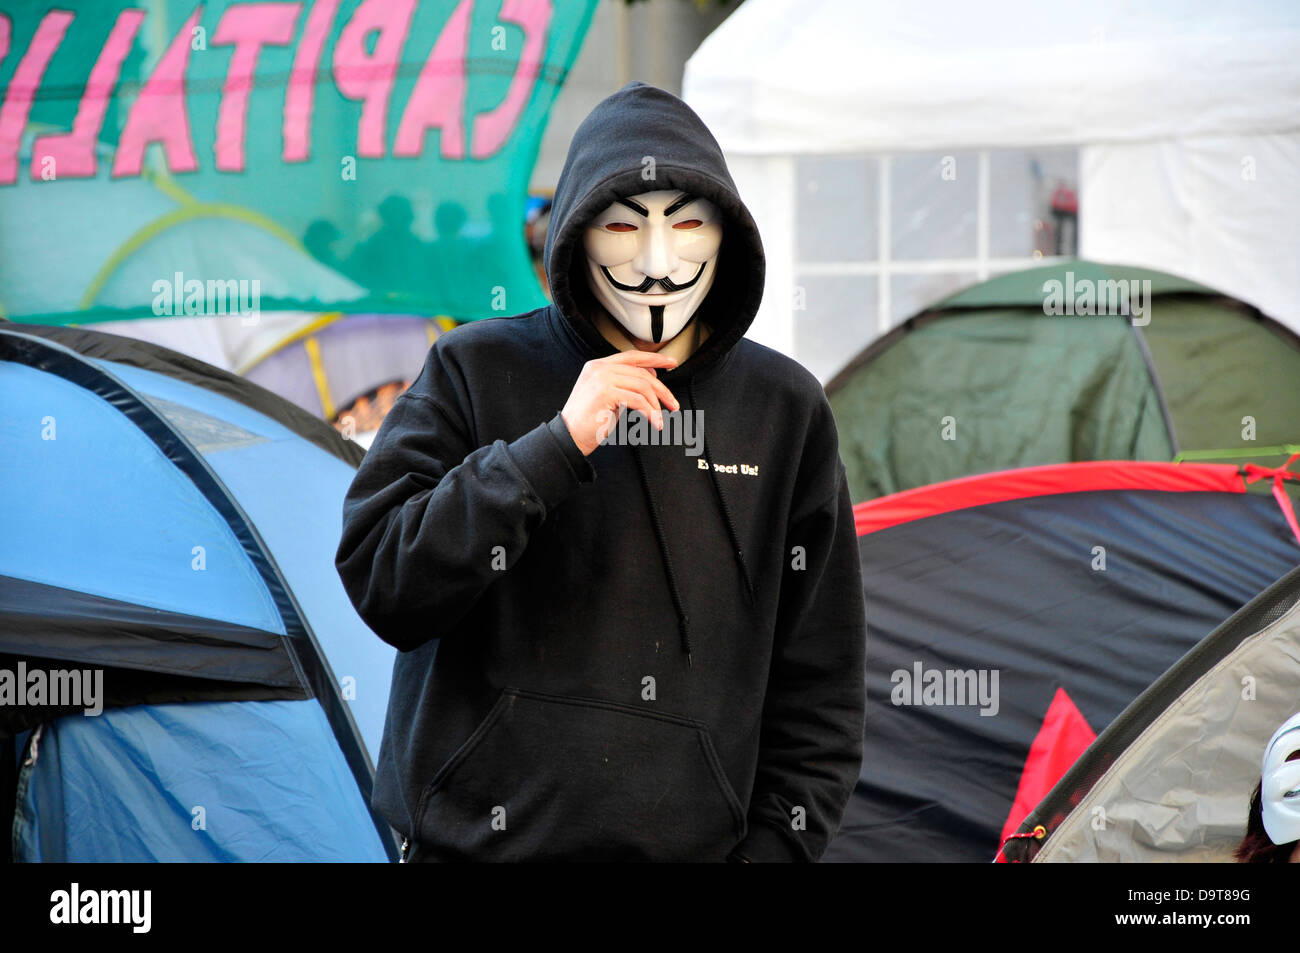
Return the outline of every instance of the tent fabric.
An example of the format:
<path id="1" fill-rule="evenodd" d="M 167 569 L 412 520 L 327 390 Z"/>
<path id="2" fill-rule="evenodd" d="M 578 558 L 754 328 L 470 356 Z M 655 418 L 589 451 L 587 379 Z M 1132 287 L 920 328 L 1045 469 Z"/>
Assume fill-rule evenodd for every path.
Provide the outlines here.
<path id="1" fill-rule="evenodd" d="M 834 347 L 848 341 L 850 351 L 951 289 L 1020 266 L 1035 250 L 1033 226 L 1047 208 L 1019 197 L 1060 180 L 1077 187 L 1078 254 L 1086 258 L 1171 271 L 1226 291 L 1300 331 L 1300 216 L 1293 182 L 1300 174 L 1300 137 L 1292 105 L 1300 99 L 1300 6 L 1278 0 L 1252 0 L 1231 6 L 1208 0 L 1105 0 L 1084 4 L 1037 4 L 1006 0 L 977 5 L 940 0 L 919 16 L 913 8 L 886 0 L 749 0 L 708 37 L 686 64 L 682 94 L 714 132 L 768 242 L 768 291 L 751 333 L 829 379 L 840 366 Z M 869 244 L 877 230 L 916 229 L 924 253 L 853 247 L 845 221 L 866 220 Z M 804 293 L 820 324 L 835 327 L 826 346 L 817 341 L 789 303 Z M 834 235 L 840 251 L 824 259 L 806 253 L 799 235 Z M 853 166 L 857 186 L 837 187 L 836 175 L 804 174 L 806 167 Z M 920 257 L 930 269 L 898 270 L 899 261 Z M 988 226 L 983 249 L 974 237 L 982 217 Z M 939 176 L 942 163 L 952 163 L 956 176 Z M 977 211 L 976 192 L 982 188 L 988 202 Z M 819 295 L 834 300 L 836 306 L 818 307 Z M 890 302 L 911 304 L 894 314 Z"/>
<path id="2" fill-rule="evenodd" d="M 338 423 L 351 402 L 392 382 L 413 380 L 421 368 L 424 354 L 446 325 L 455 326 L 451 318 L 430 318 L 422 315 L 266 312 L 251 323 L 238 316 L 163 318 L 149 316 L 127 320 L 98 322 L 95 329 L 171 348 L 249 379 L 318 417 Z"/>
<path id="3" fill-rule="evenodd" d="M 183 697 L 306 697 L 308 693 L 296 665 L 282 644 L 283 634 L 223 622 L 217 619 L 183 614 L 8 576 L 0 577 L 0 668 L 13 673 L 17 659 L 25 659 L 29 667 L 60 669 L 70 662 L 108 669 L 109 704 L 122 704 L 135 699 L 174 700 Z M 44 705 L 0 705 L 0 738 L 33 726 L 45 718 Z"/>
<path id="4" fill-rule="evenodd" d="M 1032 750 L 1061 688 L 1091 729 L 1100 733 L 1151 683 L 1241 606 L 1295 566 L 1300 552 L 1275 499 L 1242 491 L 1127 489 L 1122 473 L 1133 464 L 1115 462 L 1116 489 L 1106 489 L 1095 479 L 1089 489 L 969 506 L 897 523 L 859 536 L 868 629 L 867 707 L 863 770 L 826 860 L 991 861 L 996 853 Z M 992 700 L 975 699 L 981 673 Z M 936 672 L 944 694 L 926 695 Z M 1163 465 L 1170 470 L 1196 470 L 1197 464 Z M 887 498 L 866 507 L 891 505 Z"/>
<path id="5" fill-rule="evenodd" d="M 96 717 L 65 716 L 45 725 L 36 740 L 34 761 L 19 776 L 19 801 L 12 829 L 14 859 L 21 862 L 386 861 L 387 855 L 322 709 L 315 700 L 148 705 L 109 710 Z M 313 752 L 311 758 L 285 758 L 285 750 Z"/>
<path id="6" fill-rule="evenodd" d="M 154 343 L 88 329 L 59 327 L 0 321 L 0 330 L 8 329 L 57 342 L 87 357 L 157 372 L 170 378 L 192 383 L 212 393 L 224 396 L 238 402 L 289 429 L 296 435 L 355 467 L 364 455 L 364 450 L 342 437 L 331 428 L 322 427 L 318 417 L 290 403 L 268 389 L 236 373 L 224 370 L 193 357 Z"/>
<path id="7" fill-rule="evenodd" d="M 285 625 L 271 593 L 234 527 L 214 506 L 195 506 L 196 486 L 139 425 L 101 397 L 70 380 L 15 362 L 14 335 L 0 331 L 0 354 L 7 410 L 2 428 L 9 448 L 0 481 L 9 499 L 22 499 L 38 487 L 47 494 L 44 504 L 10 508 L 5 518 L 9 543 L 0 550 L 0 569 L 4 574 L 176 612 L 213 617 L 221 621 L 282 633 Z M 188 554 L 200 541 L 211 558 L 211 571 L 195 573 Z M 135 401 L 129 406 L 161 434 L 166 431 L 149 409 Z M 96 472 L 111 472 L 118 477 L 87 493 L 87 477 Z M 50 420 L 53 439 L 42 439 L 41 421 Z M 70 368 L 95 370 L 61 354 Z M 72 551 L 86 554 L 75 562 L 66 557 Z M 179 553 L 177 540 L 191 541 Z M 18 539 L 35 545 L 18 546 Z"/>
<path id="8" fill-rule="evenodd" d="M 13 463 L 0 470 L 0 488 L 28 505 L 9 508 L 0 549 L 0 590 L 7 626 L 0 658 L 35 665 L 103 667 L 106 703 L 117 706 L 189 701 L 311 699 L 332 729 L 329 757 L 339 756 L 350 770 L 359 797 L 368 802 L 386 709 L 393 650 L 375 638 L 353 610 L 332 567 L 342 503 L 360 451 L 323 422 L 249 383 L 152 345 L 91 331 L 47 328 L 29 335 L 25 325 L 0 322 L 0 400 L 13 411 L 0 420 L 0 454 Z M 64 710 L 30 706 L 20 723 L 0 725 L 9 734 Z M 291 762 L 328 755 L 306 746 L 281 752 Z M 369 826 L 387 842 L 388 826 L 372 815 Z"/>
<path id="9" fill-rule="evenodd" d="M 916 316 L 863 351 L 826 388 L 841 437 L 841 449 L 854 499 L 861 501 L 981 472 L 1069 462 L 1115 459 L 1167 461 L 1179 454 L 1218 455 L 1221 460 L 1251 453 L 1260 464 L 1274 462 L 1258 449 L 1299 442 L 1300 400 L 1300 337 L 1240 302 L 1170 275 L 1088 262 L 1063 262 L 1004 276 L 965 291 Z M 1145 314 L 1045 314 L 1049 288 L 1141 287 L 1149 281 L 1150 295 Z"/>
<path id="10" fill-rule="evenodd" d="M 1192 467 L 1173 466 L 1163 463 L 1133 463 L 1117 467 L 1113 461 L 1096 462 L 1024 468 L 964 478 L 905 491 L 854 506 L 855 528 L 860 536 L 896 525 L 965 508 L 1039 496 L 1095 490 L 1131 490 L 1243 492 L 1242 474 L 1237 466 L 1202 464 Z"/>
<path id="11" fill-rule="evenodd" d="M 296 311 L 267 311 L 247 319 L 239 315 L 207 315 L 164 317 L 147 313 L 118 320 L 108 320 L 94 323 L 95 330 L 120 335 L 178 351 L 212 366 L 243 375 L 245 368 L 259 357 L 306 333 L 320 324 L 325 317 L 316 313 Z"/>
<path id="12" fill-rule="evenodd" d="M 417 378 L 430 345 L 441 332 L 435 320 L 414 316 L 388 315 L 352 315 L 320 324 L 310 334 L 290 339 L 238 368 L 240 373 L 323 418 L 341 423 L 342 412 L 360 397 L 372 393 L 382 386 L 396 381 L 409 382 Z"/>
<path id="13" fill-rule="evenodd" d="M 1163 309 L 1143 331 L 1172 415 L 1179 446 L 1181 450 L 1239 448 L 1294 443 L 1300 434 L 1300 339 L 1274 321 L 1257 316 L 1239 302 L 1198 296 L 1170 301 L 1170 314 Z M 1254 437 L 1248 442 L 1242 437 L 1246 416 L 1251 422 Z"/>
<path id="14" fill-rule="evenodd" d="M 935 309 L 1009 307 L 1042 307 L 1045 295 L 1043 284 L 1047 279 L 1063 279 L 1067 271 L 1074 274 L 1076 283 L 1083 279 L 1095 282 L 1115 280 L 1150 282 L 1151 295 L 1161 297 L 1177 294 L 1218 295 L 1214 289 L 1177 275 L 1141 267 L 1107 264 L 1085 260 L 1076 260 L 1063 267 L 1059 264 L 1023 269 L 994 277 L 964 289 L 935 304 Z"/>
<path id="15" fill-rule="evenodd" d="M 835 380 L 826 387 L 841 436 L 841 449 L 855 500 L 862 500 L 970 474 L 1033 465 L 1108 459 L 1169 460 L 1175 453 L 1147 367 L 1124 318 L 1079 319 L 1041 315 L 1030 318 L 1014 311 L 980 312 L 951 319 L 920 322 L 851 378 Z"/>
<path id="16" fill-rule="evenodd" d="M 1200 136 L 1155 142 L 1095 144 L 1080 150 L 1079 192 L 1080 196 L 1079 248 L 1087 257 L 1185 273 L 1252 304 L 1300 331 L 1300 309 L 1294 289 L 1300 284 L 1300 216 L 1294 191 L 1283 184 L 1300 170 L 1300 132 L 1291 127 L 1252 130 L 1249 134 Z"/>
<path id="17" fill-rule="evenodd" d="M 921 18 L 912 7 L 881 0 L 750 0 L 699 46 L 687 65 L 682 89 L 727 152 L 751 154 L 926 151 L 1093 142 L 1129 143 L 1184 137 L 1223 136 L 1294 128 L 1292 104 L 1300 98 L 1300 66 L 1293 54 L 1300 41 L 1300 11 L 1294 5 L 1257 0 L 1227 6 L 1208 0 L 1103 0 L 1085 5 L 1047 5 L 1001 0 L 975 6 L 951 0 L 932 5 Z M 1196 63 L 1196 69 L 1171 71 L 1170 64 Z"/>
<path id="18" fill-rule="evenodd" d="M 1040 803 L 1057 781 L 1074 763 L 1095 739 L 1096 734 L 1063 688 L 1058 688 L 1043 720 L 1042 726 L 1031 744 L 1014 801 L 1001 835 L 1003 841 L 1018 828 L 1030 811 Z"/>
<path id="19" fill-rule="evenodd" d="M 1227 862 L 1245 833 L 1249 799 L 1259 779 L 1262 751 L 1278 725 L 1300 709 L 1300 570 L 1296 568 L 1222 624 L 1127 707 L 1018 828 L 1026 835 L 1042 824 L 1047 838 L 1022 837 L 1007 843 L 1006 852 L 1012 859 L 1040 862 Z"/>

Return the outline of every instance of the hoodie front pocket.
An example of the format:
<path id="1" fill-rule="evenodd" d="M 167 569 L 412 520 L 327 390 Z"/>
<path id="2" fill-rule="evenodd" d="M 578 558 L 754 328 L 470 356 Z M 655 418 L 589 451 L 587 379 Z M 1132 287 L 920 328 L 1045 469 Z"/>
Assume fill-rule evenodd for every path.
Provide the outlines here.
<path id="1" fill-rule="evenodd" d="M 694 720 L 616 703 L 507 688 L 469 739 L 446 762 L 424 790 L 417 812 L 420 840 L 442 859 L 513 860 L 722 860 L 746 832 L 744 812 L 722 769 L 706 725 Z"/>

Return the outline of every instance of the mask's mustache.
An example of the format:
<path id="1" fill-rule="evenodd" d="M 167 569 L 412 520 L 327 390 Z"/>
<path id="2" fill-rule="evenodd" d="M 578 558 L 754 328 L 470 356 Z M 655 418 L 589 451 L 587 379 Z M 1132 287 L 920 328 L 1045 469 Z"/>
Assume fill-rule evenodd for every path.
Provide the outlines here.
<path id="1" fill-rule="evenodd" d="M 607 268 L 601 265 L 601 271 L 609 282 L 616 288 L 623 291 L 635 293 L 647 293 L 657 284 L 663 288 L 663 293 L 670 293 L 689 288 L 698 282 L 707 264 L 705 261 L 700 266 L 695 275 L 687 281 L 679 284 L 666 277 L 656 279 L 648 276 L 637 285 L 630 285 L 621 283 L 614 279 Z"/>

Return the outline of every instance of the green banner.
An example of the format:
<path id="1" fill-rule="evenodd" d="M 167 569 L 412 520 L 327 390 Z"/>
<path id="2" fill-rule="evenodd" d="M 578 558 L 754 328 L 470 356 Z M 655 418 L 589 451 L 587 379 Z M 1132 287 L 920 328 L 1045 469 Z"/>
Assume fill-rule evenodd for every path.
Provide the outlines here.
<path id="1" fill-rule="evenodd" d="M 523 236 L 526 190 L 548 112 L 586 33 L 597 0 L 327 0 L 312 2 L 208 2 L 153 0 L 5 4 L 0 4 L 0 314 L 13 320 L 74 323 L 123 318 L 245 314 L 266 310 L 420 313 L 465 320 L 524 311 L 545 303 Z"/>

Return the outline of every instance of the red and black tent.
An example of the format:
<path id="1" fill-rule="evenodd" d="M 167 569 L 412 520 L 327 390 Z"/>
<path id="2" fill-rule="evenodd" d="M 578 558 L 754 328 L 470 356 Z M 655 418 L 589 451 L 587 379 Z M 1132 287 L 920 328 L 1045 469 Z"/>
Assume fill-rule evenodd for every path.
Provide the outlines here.
<path id="1" fill-rule="evenodd" d="M 1054 464 L 963 478 L 881 497 L 855 506 L 868 620 L 867 707 L 863 769 L 837 837 L 824 858 L 830 861 L 988 861 L 1095 738 L 1139 695 L 1238 609 L 1300 563 L 1300 550 L 1287 496 L 1278 487 L 1293 474 L 1246 466 L 1128 462 Z M 1276 495 L 1257 492 L 1273 483 Z"/>

